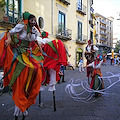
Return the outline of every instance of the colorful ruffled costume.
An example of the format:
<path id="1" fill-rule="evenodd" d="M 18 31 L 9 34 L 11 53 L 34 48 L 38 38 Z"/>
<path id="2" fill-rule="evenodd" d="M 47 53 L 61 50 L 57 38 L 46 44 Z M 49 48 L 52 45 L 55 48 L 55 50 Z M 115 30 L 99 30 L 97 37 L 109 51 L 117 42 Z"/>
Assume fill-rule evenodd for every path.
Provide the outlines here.
<path id="1" fill-rule="evenodd" d="M 95 61 L 91 63 L 87 66 L 92 67 L 93 67 L 93 72 L 91 76 L 92 78 L 90 86 L 91 89 L 98 90 L 104 89 L 103 79 L 98 77 L 102 77 L 102 74 L 100 69 L 103 62 L 103 60 L 100 61 L 99 59 L 98 61 L 96 60 Z M 99 54 L 96 59 L 98 58 L 100 59 L 101 56 Z"/>
<path id="2" fill-rule="evenodd" d="M 42 77 L 42 73 L 43 57 L 38 46 L 35 41 L 37 37 L 37 31 L 33 26 L 32 31 L 33 32 L 29 32 L 28 18 L 30 14 L 27 12 L 23 13 L 24 25 L 20 24 L 17 24 L 14 28 L 9 31 L 11 33 L 12 37 L 11 36 L 12 41 L 10 45 L 7 47 L 5 47 L 5 42 L 4 42 L 7 38 L 7 31 L 4 36 L 0 41 L 0 68 L 4 67 L 4 86 L 9 86 L 10 90 L 12 86 L 12 89 L 13 91 L 12 98 L 14 101 L 16 106 L 23 112 L 33 104 L 35 104 L 35 100 L 39 92 L 40 87 L 41 85 Z M 26 30 L 25 24 L 26 24 L 27 28 Z M 38 28 L 37 24 L 36 27 Z"/>
<path id="3" fill-rule="evenodd" d="M 50 40 L 48 37 L 49 34 L 47 32 L 43 31 L 42 34 L 42 38 L 44 39 L 39 38 L 37 39 L 40 39 L 40 43 L 42 46 L 42 48 L 43 52 L 42 52 L 44 56 L 44 61 L 43 66 L 44 70 L 42 79 L 42 85 L 49 84 L 49 88 L 48 91 L 53 91 L 55 90 L 55 86 L 56 82 L 60 80 L 59 74 L 58 74 L 60 70 L 60 66 L 62 65 L 67 66 L 67 55 L 66 50 L 63 43 L 61 43 L 63 42 L 57 39 L 55 40 Z M 40 91 L 44 90 L 44 86 L 42 86 L 40 90 Z"/>
<path id="4" fill-rule="evenodd" d="M 59 81 L 60 80 L 58 72 L 60 71 L 60 66 L 62 65 L 67 66 L 67 56 L 65 48 L 63 44 L 60 40 L 53 40 L 49 42 L 44 45 L 43 50 L 43 51 L 48 55 L 44 57 L 44 62 L 43 67 L 44 65 L 45 70 L 54 69 L 56 72 L 56 81 Z M 42 78 L 47 80 L 44 81 L 43 79 L 43 83 L 42 84 L 46 83 L 49 84 L 49 76 L 46 72 L 47 76 L 47 77 L 42 76 L 44 77 Z"/>

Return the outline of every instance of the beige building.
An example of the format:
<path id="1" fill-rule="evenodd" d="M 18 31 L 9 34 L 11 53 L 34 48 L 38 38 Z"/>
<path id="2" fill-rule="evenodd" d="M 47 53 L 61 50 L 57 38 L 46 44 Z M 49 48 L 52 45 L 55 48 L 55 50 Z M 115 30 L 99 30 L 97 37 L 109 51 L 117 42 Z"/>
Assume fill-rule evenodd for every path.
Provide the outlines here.
<path id="1" fill-rule="evenodd" d="M 119 40 L 118 37 L 118 33 L 114 33 L 116 34 L 113 34 L 113 47 L 114 49 L 116 45 Z"/>
<path id="2" fill-rule="evenodd" d="M 91 12 L 91 5 L 93 4 L 93 0 L 46 0 L 48 1 L 42 0 L 8 0 L 9 4 L 15 4 L 15 6 L 4 6 L 5 10 L 4 12 L 0 7 L 0 11 L 2 14 L 2 16 L 0 16 L 0 32 L 4 31 L 6 28 L 14 26 L 18 17 L 19 19 L 23 12 L 27 11 L 35 15 L 38 21 L 41 31 L 47 31 L 49 34 L 49 38 L 52 40 L 56 39 L 60 39 L 64 44 L 68 52 L 71 56 L 72 57 L 68 57 L 68 61 L 75 67 L 76 67 L 80 57 L 83 57 L 84 63 L 86 63 L 86 60 L 84 56 L 85 48 L 87 44 L 87 40 L 92 38 L 93 40 L 93 31 L 94 33 L 93 27 L 91 30 L 91 24 L 89 23 Z M 4 16 L 6 17 L 4 20 Z"/>
<path id="3" fill-rule="evenodd" d="M 111 51 L 111 50 L 113 47 L 113 19 L 115 18 L 111 17 L 107 18 L 103 16 L 98 13 L 96 13 L 95 16 L 96 17 L 95 24 L 96 36 L 95 34 L 96 38 L 96 42 L 98 47 L 99 47 L 100 51 L 99 51 L 101 55 L 104 51 Z"/>

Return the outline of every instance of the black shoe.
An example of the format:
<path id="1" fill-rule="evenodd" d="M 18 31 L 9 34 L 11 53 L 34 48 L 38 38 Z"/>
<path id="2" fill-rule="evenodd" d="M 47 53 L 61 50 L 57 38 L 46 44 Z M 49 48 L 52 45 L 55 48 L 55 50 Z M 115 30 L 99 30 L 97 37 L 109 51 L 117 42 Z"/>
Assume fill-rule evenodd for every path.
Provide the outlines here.
<path id="1" fill-rule="evenodd" d="M 26 115 L 25 117 L 24 114 L 21 120 L 25 120 Z"/>
<path id="2" fill-rule="evenodd" d="M 60 84 L 60 80 L 56 83 L 59 84 Z"/>
<path id="3" fill-rule="evenodd" d="M 98 97 L 98 93 L 95 93 L 94 97 Z"/>
<path id="4" fill-rule="evenodd" d="M 18 116 L 15 116 L 15 120 L 18 120 Z"/>

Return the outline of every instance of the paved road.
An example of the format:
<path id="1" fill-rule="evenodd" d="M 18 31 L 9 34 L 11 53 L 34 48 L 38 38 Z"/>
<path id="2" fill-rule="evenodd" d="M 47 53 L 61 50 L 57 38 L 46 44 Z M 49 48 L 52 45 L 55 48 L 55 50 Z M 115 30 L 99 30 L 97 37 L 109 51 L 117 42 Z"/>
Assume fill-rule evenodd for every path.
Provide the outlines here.
<path id="1" fill-rule="evenodd" d="M 92 103 L 91 102 L 85 103 L 87 102 L 78 101 L 78 102 L 74 100 L 65 92 L 65 88 L 71 78 L 72 78 L 75 80 L 79 79 L 82 80 L 87 80 L 86 76 L 86 72 L 80 73 L 79 72 L 77 67 L 75 70 L 66 70 L 65 73 L 65 83 L 61 83 L 56 85 L 56 89 L 55 93 L 56 97 L 56 106 L 57 110 L 55 111 L 54 112 L 53 105 L 53 99 L 52 92 L 48 92 L 48 88 L 46 88 L 46 90 L 42 92 L 41 97 L 42 95 L 42 100 L 43 104 L 42 107 L 40 107 L 38 106 L 39 100 L 39 95 L 36 100 L 36 104 L 31 106 L 29 109 L 29 116 L 26 117 L 26 120 L 120 120 L 120 82 L 119 82 L 104 92 L 108 94 L 105 94 L 98 98 L 94 98 L 96 101 Z M 8 93 L 3 93 L 1 97 L 0 95 L 0 120 L 14 120 L 13 113 L 14 107 L 14 103 L 12 100 L 12 96 L 8 95 Z M 111 73 L 116 74 L 120 73 L 120 66 L 111 66 L 109 61 L 108 63 L 107 61 L 107 66 L 102 66 L 102 72 L 103 76 L 110 76 L 111 74 L 105 72 L 113 72 Z M 104 80 L 105 87 L 109 86 L 109 82 L 106 80 Z M 119 79 L 116 77 L 111 79 L 113 83 Z M 19 117 L 19 120 L 22 118 L 20 117 Z M 78 91 L 82 88 L 76 90 L 78 90 Z"/>

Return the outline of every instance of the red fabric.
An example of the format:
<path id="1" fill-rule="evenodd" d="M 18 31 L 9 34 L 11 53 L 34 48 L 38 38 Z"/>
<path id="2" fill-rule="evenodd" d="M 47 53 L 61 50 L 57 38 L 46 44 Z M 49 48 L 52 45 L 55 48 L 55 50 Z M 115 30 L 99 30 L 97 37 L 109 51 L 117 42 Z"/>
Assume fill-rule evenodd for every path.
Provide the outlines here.
<path id="1" fill-rule="evenodd" d="M 47 44 L 45 44 L 43 49 L 46 53 L 47 55 L 52 57 L 55 59 L 49 58 L 51 57 L 46 57 L 45 55 L 44 61 L 44 65 L 43 63 L 45 70 L 51 69 L 55 69 L 53 70 L 59 71 L 61 65 L 67 66 L 67 57 L 65 48 L 63 44 L 59 39 L 57 43 L 56 40 L 54 40 L 52 41 L 57 51 L 59 56 L 59 59 L 57 60 L 53 60 L 56 59 L 58 58 L 58 57 L 54 50 Z"/>
<path id="2" fill-rule="evenodd" d="M 45 72 L 45 70 L 54 69 L 56 72 L 56 81 L 59 81 L 60 79 L 58 73 L 60 70 L 60 66 L 62 65 L 67 66 L 67 57 L 65 48 L 63 44 L 60 40 L 53 40 L 52 42 L 54 45 L 58 53 L 58 56 L 53 49 L 52 49 L 50 45 L 46 43 L 43 48 L 44 52 L 49 56 L 53 57 L 55 59 L 50 58 L 51 57 L 44 56 L 44 61 L 43 66 L 44 66 L 43 81 L 44 81 L 45 76 L 47 73 L 46 82 L 47 83 L 49 83 L 49 77 L 48 73 Z M 58 58 L 58 57 L 59 56 L 59 59 L 57 60 L 53 60 L 56 59 Z"/>
<path id="3" fill-rule="evenodd" d="M 92 78 L 90 85 L 91 90 L 94 84 L 95 78 L 95 74 Z"/>
<path id="4" fill-rule="evenodd" d="M 94 67 L 88 67 L 86 68 L 87 70 L 87 77 L 91 76 L 90 75 L 91 72 L 92 74 L 93 68 Z M 90 63 L 87 59 L 87 65 L 90 64 Z"/>

